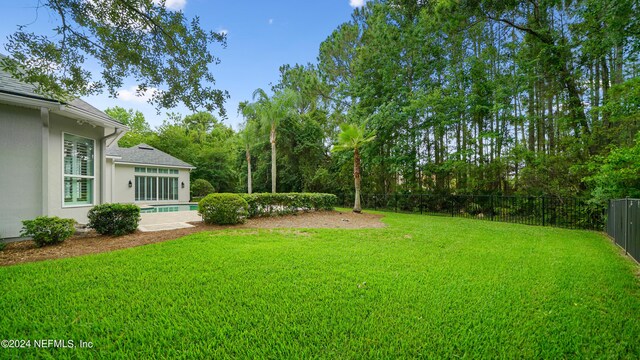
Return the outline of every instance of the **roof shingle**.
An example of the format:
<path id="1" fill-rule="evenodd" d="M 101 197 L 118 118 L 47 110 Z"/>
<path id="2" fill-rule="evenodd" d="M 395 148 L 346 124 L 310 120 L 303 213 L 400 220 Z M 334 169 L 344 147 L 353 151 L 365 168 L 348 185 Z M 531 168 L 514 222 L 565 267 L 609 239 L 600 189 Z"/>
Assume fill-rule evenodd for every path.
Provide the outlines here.
<path id="1" fill-rule="evenodd" d="M 121 148 L 116 145 L 107 148 L 106 155 L 120 158 L 114 161 L 117 163 L 129 163 L 145 165 L 152 165 L 167 166 L 187 168 L 195 168 L 194 166 L 150 146 L 146 144 L 141 144 L 128 148 Z"/>

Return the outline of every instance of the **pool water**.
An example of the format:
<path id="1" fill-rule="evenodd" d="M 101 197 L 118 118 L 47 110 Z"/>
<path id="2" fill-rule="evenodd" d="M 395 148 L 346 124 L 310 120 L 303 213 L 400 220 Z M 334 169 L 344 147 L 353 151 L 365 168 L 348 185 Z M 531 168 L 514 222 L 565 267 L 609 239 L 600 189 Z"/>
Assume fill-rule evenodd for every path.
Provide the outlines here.
<path id="1" fill-rule="evenodd" d="M 157 205 L 146 208 L 141 209 L 141 213 L 159 213 L 172 212 L 187 211 L 191 211 L 198 210 L 198 204 L 180 204 L 178 205 Z"/>

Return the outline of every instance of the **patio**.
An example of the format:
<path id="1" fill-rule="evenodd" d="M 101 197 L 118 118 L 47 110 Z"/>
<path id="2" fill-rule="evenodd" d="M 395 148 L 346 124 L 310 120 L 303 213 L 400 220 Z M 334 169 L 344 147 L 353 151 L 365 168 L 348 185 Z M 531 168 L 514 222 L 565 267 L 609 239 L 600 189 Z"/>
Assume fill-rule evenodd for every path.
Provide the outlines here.
<path id="1" fill-rule="evenodd" d="M 197 211 L 178 211 L 176 212 L 146 213 L 141 213 L 141 220 L 139 224 L 138 229 L 143 232 L 148 232 L 170 230 L 188 228 L 194 227 L 188 222 L 199 222 L 203 220 Z"/>

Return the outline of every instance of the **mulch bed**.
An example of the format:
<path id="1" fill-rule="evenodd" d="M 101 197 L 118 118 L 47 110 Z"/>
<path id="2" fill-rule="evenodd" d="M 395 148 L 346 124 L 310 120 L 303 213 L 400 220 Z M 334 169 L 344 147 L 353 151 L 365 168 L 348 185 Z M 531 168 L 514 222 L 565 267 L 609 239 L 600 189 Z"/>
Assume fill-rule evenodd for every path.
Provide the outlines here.
<path id="1" fill-rule="evenodd" d="M 5 266 L 23 263 L 93 254 L 161 242 L 174 239 L 198 232 L 228 229 L 265 228 L 340 228 L 345 229 L 378 228 L 386 226 L 380 220 L 382 215 L 362 213 L 356 214 L 351 212 L 321 211 L 284 216 L 255 218 L 247 220 L 246 224 L 231 226 L 220 226 L 206 225 L 200 222 L 192 223 L 193 228 L 152 232 L 143 232 L 137 231 L 132 234 L 116 237 L 98 235 L 94 232 L 81 236 L 75 236 L 59 244 L 40 248 L 36 247 L 33 241 L 21 241 L 7 244 L 4 250 L 0 251 L 0 266 Z"/>

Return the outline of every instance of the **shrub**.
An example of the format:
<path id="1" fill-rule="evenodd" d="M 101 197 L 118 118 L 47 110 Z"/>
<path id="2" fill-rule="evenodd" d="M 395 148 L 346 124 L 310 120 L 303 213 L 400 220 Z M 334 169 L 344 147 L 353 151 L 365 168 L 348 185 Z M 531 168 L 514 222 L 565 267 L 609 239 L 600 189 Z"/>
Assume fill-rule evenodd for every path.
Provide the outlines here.
<path id="1" fill-rule="evenodd" d="M 137 205 L 129 204 L 108 203 L 95 206 L 89 211 L 88 215 L 89 221 L 88 226 L 96 230 L 99 234 L 108 235 L 114 235 L 119 236 L 132 233 L 137 229 L 140 218 L 140 209 Z"/>
<path id="2" fill-rule="evenodd" d="M 472 215 L 476 215 L 482 213 L 482 208 L 479 204 L 472 202 L 467 205 L 467 212 Z"/>
<path id="3" fill-rule="evenodd" d="M 212 184 L 206 180 L 202 179 L 196 179 L 191 185 L 191 194 L 192 198 L 201 198 L 207 195 L 216 192 Z"/>
<path id="4" fill-rule="evenodd" d="M 337 202 L 337 198 L 334 194 L 312 193 L 279 193 L 275 194 L 267 193 L 258 193 L 256 194 L 243 194 L 243 197 L 247 202 L 249 206 L 249 217 L 268 215 L 278 215 L 294 213 L 299 211 L 320 210 L 332 210 Z"/>
<path id="5" fill-rule="evenodd" d="M 228 193 L 218 193 L 214 194 L 209 194 L 199 202 L 199 212 L 202 216 L 205 223 L 222 225 L 243 223 L 248 214 L 248 204 L 240 195 Z"/>
<path id="6" fill-rule="evenodd" d="M 74 225 L 76 224 L 75 220 L 56 217 L 41 216 L 33 220 L 26 220 L 22 221 L 23 226 L 21 236 L 31 237 L 38 247 L 62 242 L 74 234 L 75 230 Z"/>

